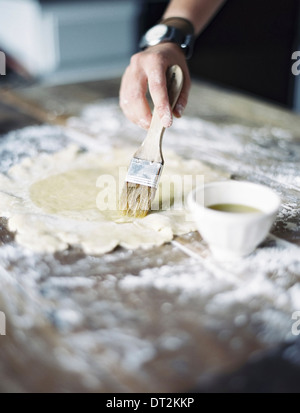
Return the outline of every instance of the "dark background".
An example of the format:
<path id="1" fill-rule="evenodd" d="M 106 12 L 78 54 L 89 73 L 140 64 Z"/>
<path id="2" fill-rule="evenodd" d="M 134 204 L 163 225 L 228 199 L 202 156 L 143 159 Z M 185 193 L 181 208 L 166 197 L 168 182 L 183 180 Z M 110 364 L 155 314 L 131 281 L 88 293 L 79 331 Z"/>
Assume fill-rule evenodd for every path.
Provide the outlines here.
<path id="1" fill-rule="evenodd" d="M 292 108 L 295 76 L 291 73 L 292 62 L 291 57 L 293 51 L 298 50 L 297 35 L 299 28 L 299 0 L 228 0 L 212 21 L 197 39 L 194 54 L 189 63 L 192 76 L 240 91 L 244 91 L 267 100 Z M 139 36 L 148 28 L 157 23 L 169 1 L 147 0 L 144 5 L 140 21 Z"/>

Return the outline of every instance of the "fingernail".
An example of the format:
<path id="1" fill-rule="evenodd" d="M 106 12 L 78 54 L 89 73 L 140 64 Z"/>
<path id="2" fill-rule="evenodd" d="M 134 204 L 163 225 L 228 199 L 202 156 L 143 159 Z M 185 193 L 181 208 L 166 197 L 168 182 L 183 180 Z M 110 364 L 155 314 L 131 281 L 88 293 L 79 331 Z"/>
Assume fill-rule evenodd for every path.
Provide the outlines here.
<path id="1" fill-rule="evenodd" d="M 185 108 L 182 104 L 178 103 L 175 108 L 176 111 L 180 117 L 181 117 L 183 113 Z"/>
<path id="2" fill-rule="evenodd" d="M 170 113 L 166 114 L 161 118 L 162 125 L 166 128 L 170 127 L 172 124 L 172 114 Z"/>

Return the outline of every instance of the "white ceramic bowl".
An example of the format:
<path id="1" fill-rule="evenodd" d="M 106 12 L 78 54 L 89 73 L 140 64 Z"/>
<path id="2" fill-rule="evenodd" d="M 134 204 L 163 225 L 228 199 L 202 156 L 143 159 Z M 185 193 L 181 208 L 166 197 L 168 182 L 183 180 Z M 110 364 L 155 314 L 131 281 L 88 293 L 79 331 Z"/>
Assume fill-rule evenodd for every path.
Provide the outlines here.
<path id="1" fill-rule="evenodd" d="M 188 201 L 188 205 L 192 213 L 198 229 L 202 237 L 207 243 L 212 253 L 217 259 L 224 260 L 230 260 L 249 255 L 266 237 L 276 217 L 280 204 L 280 198 L 274 191 L 263 185 L 246 182 L 229 180 L 220 182 L 212 183 L 197 188 L 189 194 Z M 262 212 L 256 213 L 239 213 L 218 211 L 208 208 L 212 204 L 243 204 L 258 209 Z"/>

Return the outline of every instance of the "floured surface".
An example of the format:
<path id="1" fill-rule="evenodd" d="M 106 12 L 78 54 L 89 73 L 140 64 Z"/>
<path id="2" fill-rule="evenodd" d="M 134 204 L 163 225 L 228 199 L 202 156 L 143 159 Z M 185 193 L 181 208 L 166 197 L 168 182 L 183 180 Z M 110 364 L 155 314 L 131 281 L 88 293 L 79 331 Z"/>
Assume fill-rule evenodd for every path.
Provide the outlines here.
<path id="1" fill-rule="evenodd" d="M 161 245 L 172 240 L 175 235 L 180 235 L 196 230 L 195 225 L 185 205 L 187 196 L 197 183 L 196 175 L 208 182 L 212 180 L 224 179 L 225 175 L 217 172 L 197 161 L 183 159 L 168 150 L 166 156 L 168 160 L 153 204 L 153 209 L 144 219 L 130 219 L 122 217 L 118 210 L 118 197 L 125 180 L 126 168 L 134 152 L 133 148 L 125 150 L 111 149 L 104 153 L 81 152 L 77 146 L 69 146 L 68 148 L 51 155 L 43 154 L 33 158 L 28 158 L 11 168 L 6 175 L 0 175 L 0 214 L 9 219 L 8 226 L 10 230 L 16 232 L 16 240 L 22 245 L 38 252 L 53 252 L 73 246 L 81 247 L 87 254 L 102 254 L 112 250 L 119 245 L 129 249 L 144 248 Z M 171 194 L 169 179 L 176 175 L 182 178 L 181 190 Z M 191 178 L 189 182 L 183 178 L 187 176 Z"/>
<path id="2" fill-rule="evenodd" d="M 0 249 L 1 263 L 1 285 L 6 288 L 0 294 L 2 307 L 8 315 L 9 332 L 6 341 L 0 340 L 1 364 L 12 366 L 18 371 L 20 361 L 37 364 L 40 372 L 48 377 L 47 387 L 38 382 L 39 373 L 33 373 L 31 381 L 10 375 L 12 371 L 4 369 L 5 378 L 1 383 L 2 389 L 44 389 L 52 391 L 125 391 L 159 392 L 184 391 L 209 380 L 211 374 L 237 367 L 246 357 L 255 356 L 257 350 L 291 340 L 292 314 L 298 307 L 300 298 L 299 281 L 300 277 L 299 248 L 276 243 L 270 239 L 249 258 L 234 264 L 220 265 L 209 256 L 192 259 L 186 258 L 179 249 L 169 246 L 163 250 L 155 248 L 136 256 L 130 251 L 120 251 L 100 257 L 76 257 L 65 253 L 53 257 L 30 254 L 17 246 L 6 245 Z M 198 243 L 197 239 L 189 238 L 189 244 Z M 19 354 L 11 350 L 17 347 L 22 349 Z M 17 260 L 18 265 L 12 272 L 11 267 Z M 291 363 L 298 355 L 291 355 Z"/>
<path id="3" fill-rule="evenodd" d="M 280 194 L 283 204 L 272 232 L 286 241 L 272 235 L 249 257 L 232 264 L 215 263 L 201 237 L 194 233 L 180 237 L 169 243 L 146 250 L 127 250 L 121 248 L 102 256 L 88 256 L 74 249 L 52 254 L 37 254 L 11 241 L 9 234 L 4 236 L 0 250 L 0 310 L 6 311 L 8 334 L 5 341 L 0 337 L 0 359 L 2 367 L 1 388 L 10 390 L 109 391 L 175 392 L 189 390 L 211 380 L 214 376 L 234 369 L 257 356 L 259 350 L 271 348 L 294 339 L 292 314 L 299 309 L 300 297 L 299 282 L 300 278 L 299 219 L 300 198 L 297 178 L 300 159 L 300 149 L 295 136 L 287 129 L 274 128 L 269 125 L 257 126 L 230 124 L 229 119 L 223 125 L 211 121 L 185 117 L 175 122 L 171 130 L 166 131 L 163 145 L 190 159 L 196 158 L 237 177 L 267 184 Z M 42 127 L 29 129 L 6 136 L 0 145 L 1 158 L 6 159 L 4 172 L 27 156 L 34 157 L 39 150 L 48 153 L 56 153 L 75 139 L 83 148 L 94 145 L 82 134 Z M 99 136 L 103 153 L 125 142 L 136 145 L 143 134 L 123 118 L 115 102 L 87 107 L 81 118 L 70 119 L 71 125 Z M 299 362 L 299 352 L 286 353 L 285 358 L 296 367 Z M 216 116 L 217 102 L 209 116 Z"/>

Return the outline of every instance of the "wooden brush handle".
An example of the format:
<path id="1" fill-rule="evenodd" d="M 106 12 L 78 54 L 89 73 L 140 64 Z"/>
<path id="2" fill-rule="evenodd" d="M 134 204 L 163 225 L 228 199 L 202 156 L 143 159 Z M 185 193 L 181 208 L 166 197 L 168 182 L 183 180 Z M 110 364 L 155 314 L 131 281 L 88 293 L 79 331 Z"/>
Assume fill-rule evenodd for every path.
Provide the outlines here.
<path id="1" fill-rule="evenodd" d="M 169 99 L 169 102 L 172 109 L 173 110 L 180 94 L 183 84 L 183 73 L 181 68 L 177 65 L 173 65 L 168 69 L 166 77 L 167 77 L 167 87 Z"/>
<path id="2" fill-rule="evenodd" d="M 162 148 L 162 139 L 165 129 L 162 125 L 160 118 L 157 111 L 155 107 L 154 108 L 151 123 L 146 137 L 142 145 L 135 154 L 134 156 L 138 158 L 163 163 Z M 167 82 L 167 89 L 169 98 L 169 102 L 172 109 L 173 110 L 181 91 L 183 84 L 183 73 L 181 69 L 178 65 L 174 65 L 169 67 L 166 74 Z"/>

